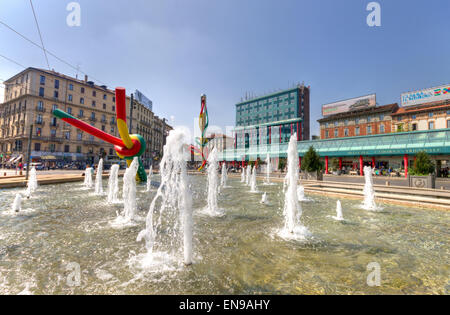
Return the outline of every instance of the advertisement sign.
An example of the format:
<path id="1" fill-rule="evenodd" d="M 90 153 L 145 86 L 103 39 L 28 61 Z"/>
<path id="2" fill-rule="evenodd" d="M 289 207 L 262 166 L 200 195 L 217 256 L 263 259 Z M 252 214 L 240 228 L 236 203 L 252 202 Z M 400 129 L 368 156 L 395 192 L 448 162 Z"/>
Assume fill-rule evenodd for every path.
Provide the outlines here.
<path id="1" fill-rule="evenodd" d="M 134 94 L 135 99 L 142 104 L 148 108 L 152 111 L 153 111 L 153 105 L 151 100 L 147 98 L 144 94 L 137 90 L 136 90 Z"/>
<path id="2" fill-rule="evenodd" d="M 322 114 L 324 117 L 340 113 L 344 113 L 350 111 L 372 107 L 376 106 L 376 94 L 373 94 L 365 96 L 359 97 L 328 104 L 322 106 Z"/>
<path id="3" fill-rule="evenodd" d="M 424 103 L 447 100 L 450 99 L 450 84 L 437 87 L 425 89 L 417 91 L 409 92 L 401 94 L 401 105 L 405 107 L 423 104 Z"/>

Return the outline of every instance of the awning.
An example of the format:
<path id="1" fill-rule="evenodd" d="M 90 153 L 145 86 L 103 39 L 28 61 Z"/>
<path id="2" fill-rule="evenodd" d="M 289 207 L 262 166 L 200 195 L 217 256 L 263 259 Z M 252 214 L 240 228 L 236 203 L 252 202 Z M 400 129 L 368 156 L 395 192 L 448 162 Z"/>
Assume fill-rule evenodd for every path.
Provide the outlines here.
<path id="1" fill-rule="evenodd" d="M 44 160 L 57 160 L 56 156 L 50 155 L 46 156 L 42 156 L 41 159 Z"/>

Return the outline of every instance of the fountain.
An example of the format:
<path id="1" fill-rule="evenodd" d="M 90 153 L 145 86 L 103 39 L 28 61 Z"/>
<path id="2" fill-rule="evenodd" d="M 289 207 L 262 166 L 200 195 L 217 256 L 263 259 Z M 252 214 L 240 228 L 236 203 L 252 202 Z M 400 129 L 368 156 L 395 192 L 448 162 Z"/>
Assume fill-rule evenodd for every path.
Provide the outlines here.
<path id="1" fill-rule="evenodd" d="M 149 211 L 146 220 L 146 228 L 140 232 L 137 238 L 138 242 L 145 240 L 147 253 L 144 255 L 143 267 L 154 265 L 157 261 L 158 257 L 165 256 L 154 252 L 155 248 L 169 252 L 176 256 L 183 252 L 183 260 L 186 265 L 192 264 L 192 241 L 193 233 L 192 210 L 192 199 L 187 177 L 186 164 L 183 157 L 183 148 L 185 141 L 184 137 L 186 133 L 183 129 L 175 129 L 170 132 L 167 138 L 167 143 L 164 147 L 164 154 L 160 166 L 161 183 L 154 198 L 151 203 Z M 156 209 L 157 201 L 161 199 L 159 211 Z M 158 214 L 157 221 L 153 220 L 154 213 Z"/>
<path id="2" fill-rule="evenodd" d="M 375 192 L 373 186 L 372 168 L 369 166 L 365 166 L 364 168 L 365 184 L 363 192 L 364 192 L 364 201 L 362 207 L 365 210 L 372 211 L 376 211 L 377 207 L 375 201 Z"/>
<path id="3" fill-rule="evenodd" d="M 221 181 L 220 186 L 222 187 L 226 187 L 227 185 L 227 168 L 225 163 L 222 164 L 221 177 Z"/>
<path id="4" fill-rule="evenodd" d="M 218 207 L 217 199 L 218 187 L 218 172 L 217 151 L 215 147 L 208 157 L 208 167 L 207 171 L 208 175 L 208 183 L 207 202 L 206 213 L 212 216 L 217 216 L 222 214 Z"/>
<path id="5" fill-rule="evenodd" d="M 265 191 L 264 194 L 263 193 L 262 198 L 260 202 L 262 204 L 268 204 L 268 199 L 267 194 Z"/>
<path id="6" fill-rule="evenodd" d="M 245 169 L 246 168 L 242 167 L 241 174 L 241 183 L 244 183 L 246 179 L 245 178 Z"/>
<path id="7" fill-rule="evenodd" d="M 336 216 L 333 216 L 332 218 L 338 221 L 343 221 L 344 219 L 342 210 L 342 206 L 340 200 L 337 200 L 336 212 Z"/>
<path id="8" fill-rule="evenodd" d="M 22 196 L 19 192 L 18 194 L 16 194 L 14 201 L 12 205 L 12 211 L 14 212 L 18 212 L 22 210 L 21 204 L 22 202 Z"/>
<path id="9" fill-rule="evenodd" d="M 251 165 L 248 165 L 246 169 L 246 185 L 249 186 L 250 184 L 251 173 L 252 169 Z"/>
<path id="10" fill-rule="evenodd" d="M 136 176 L 139 165 L 139 161 L 137 157 L 135 157 L 130 165 L 126 170 L 123 179 L 123 195 L 124 209 L 120 219 L 123 222 L 130 222 L 136 219 L 137 212 L 136 195 Z"/>
<path id="11" fill-rule="evenodd" d="M 100 159 L 98 164 L 95 181 L 95 193 L 99 195 L 102 195 L 103 193 L 102 176 L 103 178 L 103 159 Z"/>
<path id="12" fill-rule="evenodd" d="M 264 184 L 266 185 L 270 185 L 270 180 L 271 166 L 270 155 L 271 154 L 267 153 L 266 164 L 266 176 Z"/>
<path id="13" fill-rule="evenodd" d="M 85 186 L 87 188 L 92 188 L 93 186 L 93 182 L 92 177 L 93 169 L 91 167 L 87 167 L 85 171 L 84 187 Z"/>
<path id="14" fill-rule="evenodd" d="M 150 167 L 147 178 L 146 192 L 150 192 L 151 190 L 151 180 L 153 172 L 153 169 L 151 165 Z"/>
<path id="15" fill-rule="evenodd" d="M 250 182 L 250 188 L 251 186 L 250 192 L 255 193 L 259 192 L 258 191 L 257 189 L 256 172 L 256 164 L 253 168 L 251 175 Z"/>
<path id="16" fill-rule="evenodd" d="M 118 201 L 118 194 L 119 190 L 118 177 L 119 166 L 120 165 L 116 164 L 111 166 L 111 168 L 108 183 L 108 190 L 107 201 L 110 203 L 117 203 Z"/>
<path id="17" fill-rule="evenodd" d="M 33 166 L 30 171 L 30 176 L 27 184 L 27 188 L 26 195 L 28 198 L 31 197 L 32 193 L 33 193 L 37 190 L 38 184 L 37 179 L 36 168 Z"/>
<path id="18" fill-rule="evenodd" d="M 302 213 L 302 209 L 298 199 L 297 190 L 297 186 L 299 178 L 298 153 L 297 148 L 297 135 L 295 134 L 291 136 L 287 154 L 288 155 L 287 162 L 287 173 L 285 179 L 285 197 L 283 213 L 285 218 L 285 224 L 280 234 L 283 238 L 292 239 L 304 239 L 310 235 L 306 227 L 302 225 L 300 220 Z"/>

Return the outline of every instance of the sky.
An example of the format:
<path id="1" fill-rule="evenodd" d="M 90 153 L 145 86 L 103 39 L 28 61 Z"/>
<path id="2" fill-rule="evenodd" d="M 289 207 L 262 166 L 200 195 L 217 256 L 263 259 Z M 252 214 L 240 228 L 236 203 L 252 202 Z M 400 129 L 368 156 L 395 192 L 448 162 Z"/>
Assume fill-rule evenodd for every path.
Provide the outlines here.
<path id="1" fill-rule="evenodd" d="M 257 95 L 291 87 L 294 83 L 303 82 L 311 87 L 311 134 L 317 136 L 319 128 L 317 121 L 321 116 L 321 108 L 323 104 L 373 93 L 377 94 L 377 103 L 381 105 L 399 102 L 401 93 L 450 83 L 450 41 L 448 41 L 450 0 L 394 0 L 377 1 L 381 7 L 381 27 L 369 27 L 366 21 L 368 0 L 132 0 L 79 0 L 81 11 L 81 27 L 70 27 L 65 20 L 70 12 L 65 7 L 72 1 L 60 0 L 33 0 L 45 47 L 51 52 L 87 73 L 97 83 L 104 83 L 111 88 L 118 86 L 126 87 L 128 93 L 138 89 L 153 101 L 154 112 L 161 117 L 166 117 L 173 126 L 183 125 L 193 130 L 200 108 L 200 94 L 207 94 L 210 124 L 224 129 L 235 124 L 235 106 L 247 92 Z M 43 52 L 0 24 L 0 53 L 24 66 L 47 68 Z M 0 20 L 36 42 L 40 42 L 29 0 L 0 0 Z M 24 69 L 0 56 L 0 80 L 5 80 Z M 49 56 L 50 67 L 64 74 L 75 76 L 77 71 Z M 0 102 L 5 89 L 0 86 Z"/>

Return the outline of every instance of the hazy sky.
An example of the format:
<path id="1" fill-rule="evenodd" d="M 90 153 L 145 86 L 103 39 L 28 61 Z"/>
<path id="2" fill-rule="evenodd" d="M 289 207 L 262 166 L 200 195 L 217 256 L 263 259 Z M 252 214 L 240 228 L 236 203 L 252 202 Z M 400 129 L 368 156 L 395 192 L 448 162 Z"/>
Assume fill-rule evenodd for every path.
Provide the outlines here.
<path id="1" fill-rule="evenodd" d="M 153 100 L 156 114 L 169 119 L 172 115 L 174 125 L 186 125 L 192 129 L 199 111 L 200 95 L 204 92 L 208 97 L 208 107 L 211 124 L 225 127 L 235 124 L 235 105 L 247 91 L 260 94 L 301 82 L 311 86 L 312 134 L 317 134 L 322 104 L 376 92 L 379 105 L 400 101 L 401 92 L 450 83 L 450 42 L 448 38 L 450 27 L 450 1 L 412 1 L 400 0 L 378 1 L 381 5 L 381 27 L 368 27 L 366 23 L 368 0 L 131 0 L 81 0 L 81 27 L 69 27 L 66 23 L 68 0 L 33 0 L 46 48 L 111 87 L 124 86 L 130 92 L 137 88 Z M 46 68 L 45 58 L 42 52 L 0 24 L 0 54 L 11 58 L 23 65 Z M 0 0 L 0 19 L 38 43 L 39 37 L 28 0 Z M 0 57 L 0 79 L 5 80 L 21 70 L 19 66 Z M 77 72 L 49 56 L 50 68 L 72 76 Z M 4 91 L 0 87 L 0 101 Z"/>

